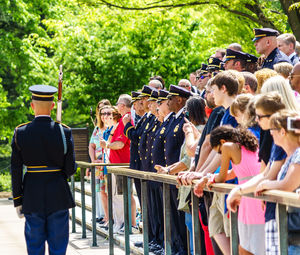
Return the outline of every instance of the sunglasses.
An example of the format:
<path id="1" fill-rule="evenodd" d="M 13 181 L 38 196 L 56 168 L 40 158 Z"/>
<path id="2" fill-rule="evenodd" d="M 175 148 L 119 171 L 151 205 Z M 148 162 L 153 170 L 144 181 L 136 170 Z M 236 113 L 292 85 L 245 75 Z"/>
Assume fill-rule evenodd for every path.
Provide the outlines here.
<path id="1" fill-rule="evenodd" d="M 201 75 L 203 76 L 198 76 L 197 75 L 196 80 L 200 80 L 201 79 L 202 80 L 210 76 L 208 75 Z"/>

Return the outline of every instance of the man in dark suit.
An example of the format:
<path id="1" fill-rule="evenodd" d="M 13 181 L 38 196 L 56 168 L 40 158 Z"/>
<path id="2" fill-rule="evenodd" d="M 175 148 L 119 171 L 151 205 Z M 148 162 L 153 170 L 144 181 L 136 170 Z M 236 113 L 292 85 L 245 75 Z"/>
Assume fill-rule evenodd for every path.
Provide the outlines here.
<path id="1" fill-rule="evenodd" d="M 32 93 L 32 99 L 31 106 L 35 114 L 35 119 L 31 122 L 19 125 L 15 130 L 11 145 L 12 149 L 11 164 L 12 185 L 14 205 L 20 218 L 25 216 L 25 236 L 28 254 L 45 254 L 45 242 L 47 241 L 49 249 L 49 254 L 61 255 L 66 253 L 69 235 L 69 213 L 68 209 L 75 206 L 67 181 L 67 178 L 74 174 L 76 170 L 75 166 L 74 149 L 71 129 L 64 124 L 53 121 L 50 116 L 51 111 L 54 107 L 53 96 L 57 90 L 55 87 L 43 85 L 36 85 L 29 88 Z M 27 169 L 23 178 L 23 165 Z"/>

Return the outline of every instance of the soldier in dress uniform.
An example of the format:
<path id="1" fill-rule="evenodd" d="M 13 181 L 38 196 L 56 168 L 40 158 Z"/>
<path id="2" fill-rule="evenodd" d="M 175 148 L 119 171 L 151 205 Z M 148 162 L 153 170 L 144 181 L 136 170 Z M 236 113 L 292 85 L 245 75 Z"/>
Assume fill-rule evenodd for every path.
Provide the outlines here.
<path id="1" fill-rule="evenodd" d="M 254 45 L 258 54 L 263 54 L 265 59 L 264 60 L 262 64 L 261 68 L 268 68 L 273 69 L 274 64 L 282 62 L 286 62 L 291 63 L 288 57 L 280 51 L 277 47 L 277 41 L 276 37 L 280 34 L 278 31 L 270 28 L 265 28 L 257 29 L 259 28 L 254 28 L 254 32 L 255 36 L 252 41 L 254 42 Z"/>
<path id="2" fill-rule="evenodd" d="M 165 133 L 164 138 L 164 153 L 166 162 L 166 166 L 172 165 L 174 163 L 180 161 L 180 149 L 184 141 L 185 137 L 183 130 L 183 126 L 185 122 L 184 118 L 185 114 L 185 104 L 187 100 L 191 95 L 191 93 L 183 88 L 179 87 L 180 86 L 171 85 L 168 97 L 168 105 L 169 109 L 175 113 L 174 117 Z M 175 233 L 172 241 L 172 245 L 176 254 L 186 254 L 187 248 L 186 233 L 186 229 L 184 224 L 185 216 L 184 212 L 177 210 L 178 204 L 178 192 L 177 188 L 173 185 L 170 186 L 171 198 L 171 212 L 172 216 L 171 223 L 172 233 Z"/>
<path id="3" fill-rule="evenodd" d="M 66 253 L 68 243 L 69 231 L 69 213 L 68 209 L 75 206 L 69 187 L 67 179 L 76 172 L 75 166 L 74 149 L 71 129 L 64 124 L 53 121 L 50 116 L 51 111 L 54 107 L 53 96 L 57 91 L 55 87 L 43 85 L 36 85 L 29 88 L 32 93 L 32 99 L 31 106 L 35 114 L 34 120 L 16 127 L 11 145 L 12 149 L 11 162 L 12 187 L 13 191 L 13 200 L 19 217 L 25 216 L 25 236 L 28 254 L 45 254 L 45 242 L 47 241 L 50 255 L 62 255 Z M 23 177 L 23 169 L 25 165 L 25 174 Z"/>

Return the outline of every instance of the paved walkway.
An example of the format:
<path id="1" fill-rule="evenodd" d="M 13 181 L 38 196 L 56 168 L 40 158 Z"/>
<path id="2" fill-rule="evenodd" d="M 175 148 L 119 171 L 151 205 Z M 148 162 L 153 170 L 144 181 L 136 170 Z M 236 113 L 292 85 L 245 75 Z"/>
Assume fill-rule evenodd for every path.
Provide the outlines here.
<path id="1" fill-rule="evenodd" d="M 24 236 L 24 219 L 19 219 L 13 206 L 12 202 L 7 199 L 0 199 L 0 254 L 22 255 L 26 254 L 26 246 Z M 71 233 L 70 236 L 69 247 L 68 245 L 67 255 L 104 255 L 109 254 L 108 245 L 108 240 L 105 239 L 97 235 L 97 241 L 98 247 L 91 247 L 91 232 L 87 230 L 87 239 L 81 239 L 81 233 Z M 119 255 L 124 254 L 124 251 L 116 247 L 113 254 Z M 78 231 L 81 227 L 77 227 Z M 70 224 L 71 227 L 71 221 Z"/>

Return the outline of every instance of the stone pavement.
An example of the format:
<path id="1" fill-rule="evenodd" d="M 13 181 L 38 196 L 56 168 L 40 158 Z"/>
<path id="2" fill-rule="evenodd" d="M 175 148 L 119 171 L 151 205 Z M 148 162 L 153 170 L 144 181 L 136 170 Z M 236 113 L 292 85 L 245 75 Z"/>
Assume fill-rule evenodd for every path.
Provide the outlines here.
<path id="1" fill-rule="evenodd" d="M 6 255 L 10 254 L 15 255 L 22 255 L 26 254 L 26 247 L 24 235 L 24 219 L 19 219 L 13 206 L 13 202 L 5 198 L 1 198 L 0 201 L 0 255 Z M 67 255 L 104 255 L 109 254 L 108 245 L 108 240 L 105 239 L 97 235 L 97 241 L 98 247 L 91 247 L 91 232 L 87 230 L 87 239 L 81 239 L 80 227 L 77 227 L 79 233 L 71 233 L 70 236 L 69 247 L 68 245 Z M 119 255 L 124 254 L 125 251 L 115 246 L 114 254 Z M 71 227 L 71 221 L 70 224 Z"/>

